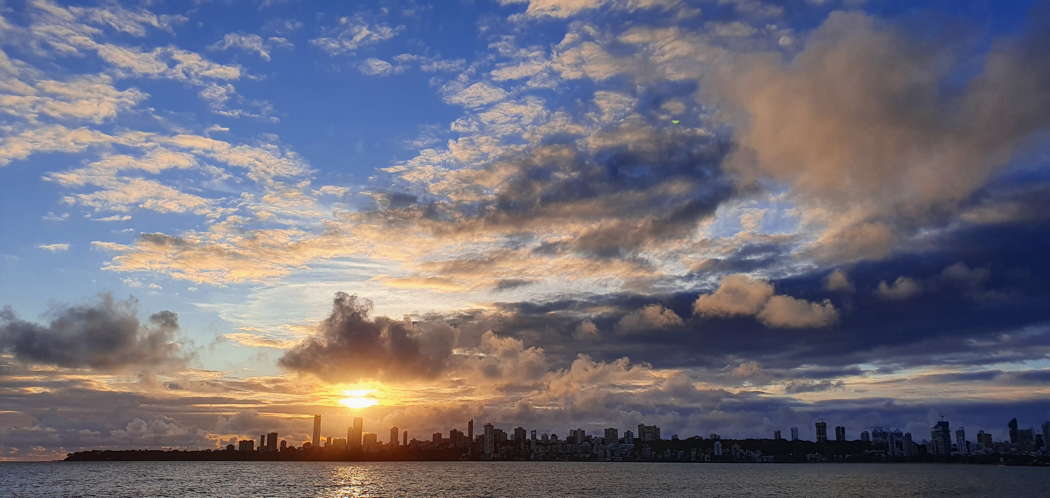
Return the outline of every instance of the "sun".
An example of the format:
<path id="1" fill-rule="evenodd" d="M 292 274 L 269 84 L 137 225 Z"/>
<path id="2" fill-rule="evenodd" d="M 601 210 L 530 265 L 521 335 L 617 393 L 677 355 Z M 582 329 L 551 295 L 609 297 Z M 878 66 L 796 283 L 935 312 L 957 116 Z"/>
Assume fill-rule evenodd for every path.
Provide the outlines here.
<path id="1" fill-rule="evenodd" d="M 340 399 L 340 404 L 352 409 L 359 409 L 366 408 L 377 405 L 380 402 L 375 398 L 371 396 L 372 390 L 347 390 L 342 393 L 348 397 Z"/>

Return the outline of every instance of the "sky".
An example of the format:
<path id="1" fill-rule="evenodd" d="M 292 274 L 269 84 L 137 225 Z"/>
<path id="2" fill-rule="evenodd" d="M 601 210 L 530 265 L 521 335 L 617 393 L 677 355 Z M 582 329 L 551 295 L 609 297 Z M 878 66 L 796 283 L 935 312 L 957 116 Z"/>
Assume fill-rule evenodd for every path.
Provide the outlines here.
<path id="1" fill-rule="evenodd" d="M 666 435 L 767 436 L 796 425 L 811 440 L 815 419 L 846 426 L 850 439 L 875 425 L 911 431 L 919 442 L 942 416 L 974 435 L 981 429 L 1002 440 L 1010 417 L 1033 428 L 1050 419 L 1050 28 L 1050 7 L 1043 1 L 738 0 L 487 0 L 339 2 L 247 1 L 58 2 L 0 0 L 0 460 L 52 459 L 89 448 L 213 448 L 275 430 L 295 446 L 308 439 L 313 413 L 323 414 L 325 435 L 340 435 L 355 415 L 380 436 L 394 425 L 421 439 L 475 421 L 548 432 L 658 424 Z M 350 398 L 364 398 L 375 406 L 351 409 Z"/>

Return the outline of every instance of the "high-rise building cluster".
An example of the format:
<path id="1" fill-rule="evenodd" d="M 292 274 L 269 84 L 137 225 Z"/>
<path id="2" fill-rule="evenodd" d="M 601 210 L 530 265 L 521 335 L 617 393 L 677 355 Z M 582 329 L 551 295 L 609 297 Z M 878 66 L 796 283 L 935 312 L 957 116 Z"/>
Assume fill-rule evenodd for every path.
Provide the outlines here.
<path id="1" fill-rule="evenodd" d="M 949 421 L 942 419 L 931 426 L 929 440 L 915 442 L 911 433 L 875 426 L 859 433 L 859 439 L 848 439 L 846 426 L 834 426 L 834 440 L 828 440 L 828 422 L 819 419 L 814 425 L 813 441 L 799 439 L 799 427 L 789 427 L 790 440 L 783 439 L 781 430 L 774 430 L 771 439 L 726 440 L 716 434 L 679 439 L 677 435 L 665 440 L 658 425 L 638 424 L 635 431 L 609 427 L 592 434 L 581 428 L 570 429 L 565 437 L 516 426 L 508 432 L 491 423 L 485 423 L 477 435 L 473 418 L 466 422 L 466 433 L 457 428 L 450 429 L 448 435 L 438 432 L 423 440 L 409 439 L 407 430 L 395 426 L 389 428 L 389 435 L 383 443 L 375 432 L 364 432 L 364 419 L 356 416 L 346 431 L 346 438 L 328 436 L 322 441 L 322 418 L 314 414 L 311 440 L 297 448 L 278 438 L 277 432 L 261 434 L 257 445 L 249 438 L 227 446 L 227 451 L 252 454 L 286 453 L 312 458 L 444 459 L 517 460 L 613 460 L 732 461 L 823 461 L 836 458 L 863 461 L 893 459 L 942 459 L 963 456 L 1026 454 L 1050 456 L 1046 443 L 1050 430 L 1050 420 L 1041 426 L 1042 434 L 1036 434 L 1033 429 L 1020 427 L 1016 418 L 1007 423 L 1008 441 L 993 441 L 991 434 L 979 430 L 974 441 L 968 441 L 965 428 L 959 427 L 953 432 Z"/>

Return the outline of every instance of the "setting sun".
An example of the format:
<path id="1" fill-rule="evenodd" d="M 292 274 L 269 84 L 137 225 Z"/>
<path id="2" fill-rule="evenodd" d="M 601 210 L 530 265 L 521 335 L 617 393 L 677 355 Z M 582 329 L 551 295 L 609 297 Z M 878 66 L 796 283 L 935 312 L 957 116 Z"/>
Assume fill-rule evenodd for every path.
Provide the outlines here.
<path id="1" fill-rule="evenodd" d="M 378 404 L 379 400 L 369 395 L 374 391 L 370 390 L 348 390 L 343 392 L 343 394 L 348 397 L 340 399 L 340 404 L 349 408 L 358 409 L 370 407 Z"/>

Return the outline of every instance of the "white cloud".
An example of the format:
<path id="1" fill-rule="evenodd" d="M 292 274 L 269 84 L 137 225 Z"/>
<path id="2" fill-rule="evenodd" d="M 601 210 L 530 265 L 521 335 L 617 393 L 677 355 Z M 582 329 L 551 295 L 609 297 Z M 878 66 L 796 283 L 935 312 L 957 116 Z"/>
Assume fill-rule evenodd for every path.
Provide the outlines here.
<path id="1" fill-rule="evenodd" d="M 51 244 L 43 244 L 37 245 L 37 248 L 50 252 L 64 252 L 69 250 L 71 244 L 65 243 L 53 243 Z"/>
<path id="2" fill-rule="evenodd" d="M 338 55 L 355 52 L 359 48 L 394 38 L 405 26 L 399 26 L 393 27 L 382 22 L 370 23 L 360 15 L 351 17 L 340 17 L 338 25 L 326 30 L 326 36 L 313 39 L 309 42 L 331 55 Z"/>
<path id="3" fill-rule="evenodd" d="M 358 66 L 359 71 L 365 75 L 376 76 L 385 76 L 397 73 L 403 71 L 403 66 L 398 66 L 396 67 L 384 60 L 372 57 L 370 57 L 361 62 Z"/>
<path id="4" fill-rule="evenodd" d="M 467 107 L 479 107 L 494 103 L 505 99 L 508 95 L 506 91 L 485 82 L 477 82 L 465 87 L 458 85 L 447 87 L 444 99 L 447 103 L 461 105 Z"/>
<path id="5" fill-rule="evenodd" d="M 288 47 L 292 46 L 288 39 L 277 37 L 272 37 L 265 41 L 261 36 L 254 34 L 228 33 L 222 39 L 208 47 L 213 50 L 228 50 L 232 48 L 240 49 L 255 53 L 262 59 L 267 61 L 271 60 L 271 45 L 275 45 L 279 47 Z"/>

